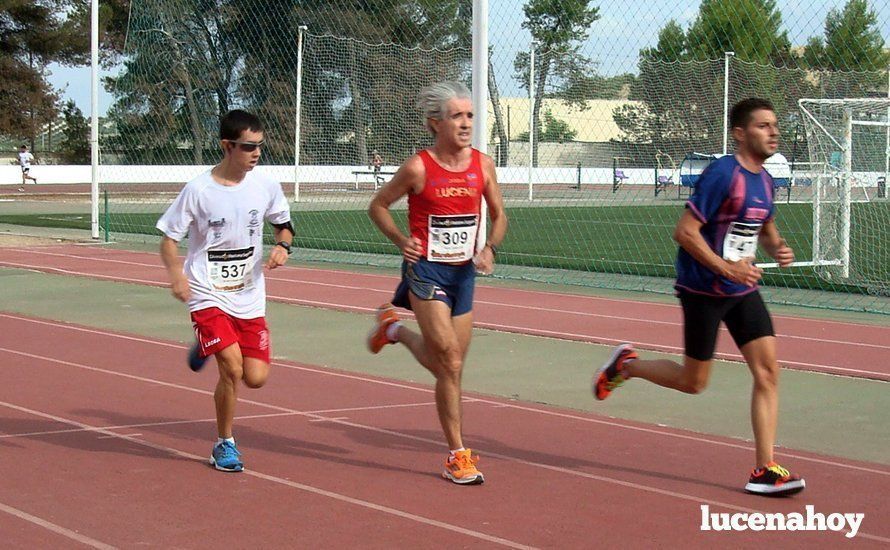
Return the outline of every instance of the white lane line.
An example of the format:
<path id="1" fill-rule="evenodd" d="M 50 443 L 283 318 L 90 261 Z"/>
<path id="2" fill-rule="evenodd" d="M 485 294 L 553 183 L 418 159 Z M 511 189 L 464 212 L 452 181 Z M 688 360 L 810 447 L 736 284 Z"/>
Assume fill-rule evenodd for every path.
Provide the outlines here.
<path id="1" fill-rule="evenodd" d="M 0 265 L 24 268 L 27 269 L 33 269 L 44 272 L 59 273 L 69 275 L 80 275 L 107 280 L 111 280 L 123 282 L 131 282 L 143 284 L 151 286 L 161 286 L 164 284 L 157 281 L 132 278 L 117 277 L 57 268 L 38 265 L 27 264 L 5 261 L 0 261 Z"/>
<path id="2" fill-rule="evenodd" d="M 342 412 L 364 411 L 429 406 L 434 406 L 436 401 L 423 401 L 425 402 L 403 404 L 355 407 L 307 411 L 306 414 L 322 414 Z M 216 417 L 212 418 L 144 423 L 121 425 L 101 426 L 100 429 L 113 430 L 154 427 L 163 427 L 167 426 L 216 422 Z M 50 430 L 22 433 L 4 434 L 0 435 L 0 439 L 32 437 L 92 431 L 75 428 L 71 429 Z M 239 422 L 256 419 L 262 419 L 293 416 L 299 416 L 303 413 L 291 412 L 283 412 L 281 413 L 274 413 L 236 416 L 234 420 Z M 476 401 L 471 399 L 465 399 L 464 402 L 471 402 Z"/>
<path id="3" fill-rule="evenodd" d="M 605 425 L 614 428 L 645 432 L 652 434 L 751 451 L 752 447 L 684 434 L 647 428 L 621 423 L 619 419 L 604 420 L 506 403 L 506 406 L 545 415 L 556 416 Z M 275 366 L 322 375 L 393 387 L 430 394 L 435 393 L 432 389 L 375 379 L 359 375 L 344 373 L 311 367 L 274 362 Z M 1 313 L 0 317 L 7 317 L 13 319 L 102 335 L 114 338 L 120 338 L 184 350 L 186 346 L 167 342 L 127 336 L 104 331 L 73 326 Z M 787 453 L 777 450 L 777 454 L 797 459 L 844 468 L 890 476 L 890 472 L 846 463 Z M 127 377 L 162 385 L 172 385 L 165 382 L 87 366 L 70 363 L 58 359 L 39 357 L 48 361 L 61 363 L 120 376 Z M 479 398 L 465 398 L 464 402 L 476 402 L 488 404 L 498 404 L 503 402 Z M 273 407 L 280 411 L 302 414 L 313 414 L 256 402 L 260 406 Z M 208 395 L 212 393 L 183 386 L 178 386 L 182 389 Z M 29 356 L 29 354 L 15 350 L 5 350 L 12 353 Z"/>
<path id="4" fill-rule="evenodd" d="M 133 438 L 140 437 L 144 434 L 138 433 L 131 433 L 129 434 L 120 434 L 123 436 Z M 103 436 L 98 436 L 97 439 L 111 439 L 115 438 L 115 436 L 105 435 L 101 435 Z"/>
<path id="5" fill-rule="evenodd" d="M 161 427 L 177 425 L 217 422 L 215 418 L 201 419 L 158 422 L 121 425 L 102 426 L 98 429 L 107 430 L 114 430 L 153 427 Z M 70 429 L 49 430 L 21 433 L 16 433 L 0 435 L 0 439 L 35 437 L 43 436 L 95 431 L 76 428 Z M 236 416 L 235 420 L 241 421 L 258 418 L 266 418 L 284 416 L 293 416 L 295 413 L 270 413 L 267 414 Z"/>
<path id="6" fill-rule="evenodd" d="M 475 326 L 494 330 L 560 339 L 569 339 L 588 342 L 609 343 L 605 345 L 622 344 L 621 340 L 604 336 L 537 329 L 529 327 L 474 321 Z M 851 375 L 859 374 L 882 379 L 887 378 L 887 373 L 862 369 L 852 369 L 828 365 L 781 359 L 780 365 L 794 365 L 806 368 L 800 370 L 808 370 L 817 369 Z M 269 299 L 281 302 L 366 313 L 375 311 L 375 308 L 328 302 L 299 299 L 268 294 Z M 48 268 L 0 261 L 0 265 L 14 265 L 18 267 L 55 271 L 78 275 L 88 275 L 92 277 L 123 282 L 137 282 L 153 286 L 163 286 L 162 283 L 155 281 L 73 272 L 56 268 Z M 672 353 L 682 353 L 684 348 L 656 343 L 638 341 L 634 344 L 640 348 L 665 351 Z M 719 352 L 714 357 L 727 360 L 744 362 L 743 355 Z"/>
<path id="7" fill-rule="evenodd" d="M 478 321 L 474 321 L 474 326 L 503 332 L 516 333 L 528 336 L 536 336 L 555 339 L 597 343 L 604 345 L 613 345 L 624 343 L 624 340 L 599 335 L 572 333 L 560 331 L 550 331 L 543 329 Z M 780 366 L 796 365 L 807 368 L 797 370 L 811 370 L 818 369 L 837 372 L 842 374 L 851 373 L 863 374 L 884 380 L 888 377 L 888 373 L 861 369 L 855 369 L 783 359 L 779 359 Z M 290 298 L 270 295 L 269 298 L 284 302 L 316 307 L 340 309 L 365 313 L 375 312 L 376 308 Z M 682 347 L 673 346 L 636 340 L 633 344 L 639 348 L 681 354 L 685 351 Z M 715 358 L 744 363 L 744 357 L 739 354 L 716 352 Z M 414 318 L 410 314 L 405 318 Z"/>
<path id="8" fill-rule="evenodd" d="M 592 338 L 599 342 L 607 342 L 611 345 L 617 345 L 625 341 L 609 337 L 586 334 L 551 331 L 542 329 L 484 322 L 473 322 L 479 327 L 508 332 L 514 332 L 523 331 L 524 334 L 555 338 L 571 337 L 571 339 L 590 342 Z M 796 370 L 807 370 L 818 369 L 843 373 L 851 373 L 864 374 L 884 379 L 889 375 L 885 372 L 873 371 L 862 369 L 854 369 L 829 365 L 804 362 L 784 359 L 779 359 L 780 366 L 796 365 L 808 368 Z M 638 340 L 634 342 L 634 347 L 656 350 L 662 350 L 671 353 L 682 354 L 685 350 L 680 347 L 648 342 L 643 342 Z M 738 354 L 718 352 L 714 357 L 739 362 L 744 362 L 744 357 Z"/>
<path id="9" fill-rule="evenodd" d="M 631 482 L 537 462 L 530 461 L 509 455 L 485 451 L 485 455 L 537 468 L 549 470 L 573 476 L 585 478 L 688 501 L 709 504 L 733 510 L 751 513 L 762 511 L 727 503 L 638 483 Z M 142 381 L 169 387 L 175 387 L 199 393 L 212 394 L 210 392 L 155 380 L 60 360 L 7 349 L 0 347 L 2 351 L 47 361 Z M 437 440 L 416 436 L 396 431 L 343 420 L 328 419 L 334 423 L 359 429 L 430 444 L 437 446 L 442 443 Z M 163 450 L 167 450 L 200 460 L 204 458 L 137 439 L 133 439 L 113 432 L 107 432 L 123 439 Z M 249 403 L 278 410 L 289 410 L 285 407 L 248 400 L 241 400 Z M 885 538 L 860 532 L 859 536 L 884 542 L 890 542 L 890 538 Z M 841 463 L 834 463 L 827 461 L 817 460 L 815 461 L 860 470 L 866 469 Z M 0 405 L 8 406 L 17 410 L 42 414 L 37 412 L 0 401 Z M 717 443 L 709 440 L 686 436 L 682 438 L 711 443 Z M 270 480 L 281 479 L 252 472 L 255 476 Z M 291 410 L 293 412 L 316 418 L 326 418 Z M 885 475 L 890 475 L 890 473 L 877 470 L 866 470 Z M 314 491 L 326 491 L 305 485 Z M 333 493 L 346 499 L 353 498 Z M 77 421 L 67 421 L 78 426 Z M 286 480 L 281 480 L 289 484 L 293 483 Z M 642 430 L 657 433 L 653 430 Z M 538 410 L 527 408 L 533 412 Z M 486 402 L 480 398 L 479 402 Z"/>
<path id="10" fill-rule="evenodd" d="M 533 311 L 565 314 L 577 316 L 620 320 L 637 323 L 681 327 L 683 323 L 672 321 L 661 321 L 638 317 L 632 317 L 609 314 L 604 314 L 567 309 L 546 307 L 476 299 L 474 303 L 492 306 Z M 283 278 L 267 275 L 265 280 L 301 284 L 307 284 L 342 289 L 347 289 L 392 294 L 392 289 L 380 289 L 372 287 L 329 283 L 304 279 Z M 890 349 L 890 345 L 866 343 L 862 342 L 796 335 L 780 333 L 778 337 L 796 340 L 882 349 Z M 98 261 L 158 269 L 163 270 L 162 266 L 150 263 L 145 263 L 97 257 L 35 251 L 39 254 L 92 261 Z M 101 275 L 85 272 L 65 271 L 66 273 L 105 278 L 110 276 Z M 806 320 L 802 318 L 772 316 L 777 319 Z M 873 326 L 833 321 L 829 322 L 855 326 Z M 152 286 L 162 285 L 165 281 L 152 281 Z M 553 293 L 542 291 L 537 294 L 546 296 Z M 721 326 L 719 330 L 726 332 L 726 328 Z M 506 289 L 510 291 L 521 289 Z M 610 299 L 603 300 L 615 301 Z"/>
<path id="11" fill-rule="evenodd" d="M 623 340 L 594 334 L 582 334 L 559 331 L 552 331 L 525 326 L 506 325 L 475 320 L 474 326 L 498 331 L 540 336 L 558 339 L 567 339 L 601 343 L 606 342 L 612 344 L 623 343 Z M 107 280 L 144 284 L 150 286 L 165 286 L 161 281 L 112 276 L 30 265 L 0 261 L 0 265 L 12 265 L 16 267 L 74 275 L 80 275 Z M 268 294 L 269 299 L 275 301 L 322 308 L 361 312 L 374 312 L 376 308 L 329 302 L 301 299 Z M 887 373 L 862 369 L 855 369 L 784 359 L 779 362 L 784 365 L 794 365 L 806 368 L 800 370 L 822 369 L 849 375 L 864 374 L 872 377 L 885 378 Z M 890 350 L 890 346 L 855 342 L 785 335 L 779 337 L 865 347 L 873 347 Z M 680 347 L 636 340 L 635 345 L 640 348 L 665 351 L 682 354 L 684 350 Z M 714 357 L 735 361 L 744 362 L 743 356 L 739 354 L 719 352 Z M 649 321 L 633 318 L 623 319 L 648 323 Z M 510 306 L 506 304 L 498 304 L 508 307 L 533 307 L 531 306 Z M 593 316 L 612 317 L 607 315 L 589 314 Z M 672 324 L 667 321 L 656 323 Z M 563 310 L 546 310 L 559 312 Z"/>
<path id="12" fill-rule="evenodd" d="M 577 294 L 547 290 L 536 290 L 484 285 L 489 290 L 516 293 L 556 296 L 578 300 L 584 300 L 596 302 L 612 302 L 618 304 L 634 304 L 664 308 L 676 309 L 677 305 L 654 301 L 637 300 L 630 298 L 615 298 Z M 357 273 L 349 271 L 303 266 L 293 266 L 285 265 L 278 269 L 282 272 L 298 272 L 303 271 L 381 279 L 391 282 L 398 280 L 396 275 L 383 275 L 371 273 Z M 115 260 L 94 256 L 83 257 L 74 255 L 10 247 L 10 250 L 27 253 L 38 253 L 47 255 L 83 259 L 120 262 L 127 262 L 127 260 Z M 875 325 L 845 321 L 814 319 L 819 322 L 868 328 L 874 328 Z M 773 319 L 786 319 L 796 321 L 814 321 L 810 318 L 787 315 L 773 315 Z M 144 252 L 111 250 L 107 252 L 118 254 L 129 254 L 153 257 L 153 255 Z M 134 264 L 155 267 L 161 267 L 157 263 L 145 264 L 134 262 Z M 379 290 L 381 289 L 368 288 L 368 290 Z M 106 252 L 107 250 L 98 249 L 102 252 Z M 364 289 L 366 287 L 354 287 Z"/>
<path id="13" fill-rule="evenodd" d="M 307 492 L 394 516 L 468 536 L 487 542 L 511 548 L 526 549 L 531 547 L 506 539 L 421 516 L 379 504 L 289 480 L 276 476 L 252 470 L 244 470 L 242 474 L 254 477 Z M 205 463 L 207 458 L 174 448 L 121 434 L 48 413 L 0 401 L 0 405 L 11 409 L 86 429 L 102 432 L 109 436 L 150 448 L 172 455 Z"/>
<path id="14" fill-rule="evenodd" d="M 348 420 L 349 417 L 341 416 L 343 417 L 322 418 L 318 418 L 310 419 L 309 422 L 317 423 L 326 422 L 337 422 L 345 420 Z"/>
<path id="15" fill-rule="evenodd" d="M 93 548 L 105 550 L 114 550 L 116 547 L 86 536 L 56 524 L 44 519 L 0 502 L 0 511 L 1 511 L 38 526 L 72 540 Z"/>

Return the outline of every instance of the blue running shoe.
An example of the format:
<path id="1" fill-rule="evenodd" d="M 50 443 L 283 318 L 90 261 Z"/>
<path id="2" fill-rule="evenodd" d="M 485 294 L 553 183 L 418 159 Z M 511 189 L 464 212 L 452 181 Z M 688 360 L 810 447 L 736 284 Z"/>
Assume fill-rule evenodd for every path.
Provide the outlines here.
<path id="1" fill-rule="evenodd" d="M 200 355 L 200 344 L 196 341 L 189 350 L 187 360 L 189 368 L 194 372 L 198 372 L 203 369 L 208 359 L 208 357 Z"/>
<path id="2" fill-rule="evenodd" d="M 214 446 L 210 460 L 210 464 L 217 470 L 228 472 L 241 472 L 243 469 L 243 464 L 239 458 L 241 454 L 237 449 L 236 444 L 224 441 Z"/>

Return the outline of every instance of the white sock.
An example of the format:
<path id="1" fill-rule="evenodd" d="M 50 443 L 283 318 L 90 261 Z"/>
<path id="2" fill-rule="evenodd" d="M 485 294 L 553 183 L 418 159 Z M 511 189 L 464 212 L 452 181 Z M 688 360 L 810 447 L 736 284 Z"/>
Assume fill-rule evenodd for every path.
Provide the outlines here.
<path id="1" fill-rule="evenodd" d="M 217 444 L 218 445 L 219 445 L 225 441 L 230 443 L 234 445 L 235 441 L 233 437 L 226 438 L 222 438 L 218 437 Z"/>
<path id="2" fill-rule="evenodd" d="M 453 457 L 457 452 L 459 452 L 467 450 L 463 447 L 458 448 L 460 449 L 451 450 L 450 453 Z"/>
<path id="3" fill-rule="evenodd" d="M 394 343 L 398 341 L 398 329 L 402 326 L 400 322 L 398 321 L 392 323 L 387 327 L 386 332 L 386 336 L 389 341 Z"/>

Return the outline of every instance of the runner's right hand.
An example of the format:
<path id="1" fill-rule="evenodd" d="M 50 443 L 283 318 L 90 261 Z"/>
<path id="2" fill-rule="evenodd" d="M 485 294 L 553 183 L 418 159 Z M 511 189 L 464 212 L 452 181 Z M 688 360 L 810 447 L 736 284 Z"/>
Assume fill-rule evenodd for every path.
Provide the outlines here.
<path id="1" fill-rule="evenodd" d="M 732 281 L 753 287 L 762 278 L 763 270 L 755 265 L 752 258 L 744 258 L 738 261 L 727 261 L 728 267 L 726 277 Z"/>
<path id="2" fill-rule="evenodd" d="M 171 294 L 179 300 L 183 302 L 188 302 L 190 295 L 190 287 L 187 279 L 183 276 L 174 280 L 171 285 Z"/>
<path id="3" fill-rule="evenodd" d="M 422 257 L 423 251 L 421 245 L 421 241 L 417 238 L 412 236 L 405 239 L 400 247 L 402 251 L 403 256 L 408 263 L 413 264 L 417 262 Z"/>

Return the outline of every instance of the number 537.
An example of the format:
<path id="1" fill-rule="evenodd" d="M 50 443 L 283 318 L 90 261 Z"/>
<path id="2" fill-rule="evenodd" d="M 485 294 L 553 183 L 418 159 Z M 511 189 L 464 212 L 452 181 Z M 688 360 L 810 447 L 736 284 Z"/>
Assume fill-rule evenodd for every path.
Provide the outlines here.
<path id="1" fill-rule="evenodd" d="M 246 264 L 238 264 L 234 265 L 225 265 L 221 266 L 220 271 L 222 278 L 238 278 L 243 277 L 246 268 Z"/>

